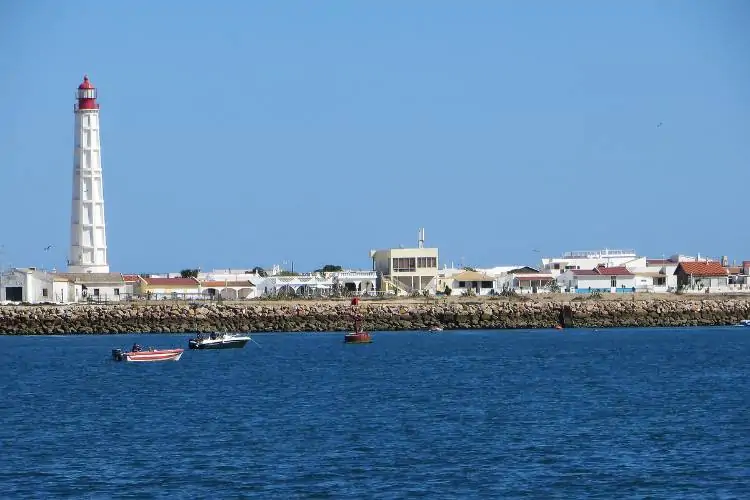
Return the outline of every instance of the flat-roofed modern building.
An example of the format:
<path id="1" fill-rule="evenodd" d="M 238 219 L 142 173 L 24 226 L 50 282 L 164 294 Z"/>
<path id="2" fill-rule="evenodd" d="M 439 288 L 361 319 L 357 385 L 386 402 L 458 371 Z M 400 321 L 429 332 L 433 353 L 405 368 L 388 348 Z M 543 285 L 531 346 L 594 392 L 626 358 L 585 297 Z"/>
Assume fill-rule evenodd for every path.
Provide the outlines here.
<path id="1" fill-rule="evenodd" d="M 424 248 L 424 229 L 419 229 L 418 248 L 400 248 L 373 250 L 369 253 L 373 263 L 373 270 L 377 272 L 378 290 L 382 292 L 387 292 L 391 291 L 397 294 L 407 294 L 427 291 L 435 294 L 438 278 L 438 248 Z"/>

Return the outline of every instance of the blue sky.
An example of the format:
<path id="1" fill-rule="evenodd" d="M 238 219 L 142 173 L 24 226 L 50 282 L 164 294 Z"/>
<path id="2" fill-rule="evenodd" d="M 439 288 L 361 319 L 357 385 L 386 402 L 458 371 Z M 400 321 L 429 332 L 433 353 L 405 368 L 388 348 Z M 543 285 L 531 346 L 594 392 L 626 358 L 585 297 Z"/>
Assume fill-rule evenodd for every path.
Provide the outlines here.
<path id="1" fill-rule="evenodd" d="M 0 3 L 0 189 L 4 216 L 0 217 L 0 265 L 64 267 L 69 236 L 74 91 L 85 72 L 99 90 L 102 126 L 102 154 L 110 266 L 116 271 L 159 272 L 190 267 L 248 267 L 295 261 L 295 270 L 311 270 L 328 263 L 369 268 L 368 249 L 416 244 L 418 227 L 426 227 L 427 245 L 440 247 L 441 261 L 477 266 L 536 263 L 540 256 L 581 249 L 629 247 L 652 257 L 681 252 L 750 260 L 747 231 L 750 167 L 750 8 L 744 1 L 540 2 L 399 2 L 122 2 L 40 0 Z"/>

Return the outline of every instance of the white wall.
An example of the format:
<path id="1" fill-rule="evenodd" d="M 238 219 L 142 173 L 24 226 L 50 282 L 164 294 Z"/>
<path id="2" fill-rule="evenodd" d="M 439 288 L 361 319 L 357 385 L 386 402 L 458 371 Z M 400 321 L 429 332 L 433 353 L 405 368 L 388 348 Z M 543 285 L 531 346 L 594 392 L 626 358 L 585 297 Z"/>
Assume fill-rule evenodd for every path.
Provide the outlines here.
<path id="1" fill-rule="evenodd" d="M 86 284 L 87 289 L 86 297 L 83 297 L 83 292 L 81 290 L 79 299 L 88 300 L 89 297 L 93 297 L 94 300 L 120 301 L 120 297 L 124 297 L 126 293 L 126 288 L 124 284 L 113 284 L 103 283 L 101 284 Z M 98 295 L 94 292 L 98 289 Z M 117 290 L 120 294 L 116 293 Z"/>
<path id="2" fill-rule="evenodd" d="M 579 294 L 580 292 L 589 288 L 602 290 L 605 289 L 615 294 L 620 289 L 625 289 L 632 292 L 632 288 L 636 286 L 636 276 L 616 276 L 616 287 L 611 287 L 611 276 L 601 275 L 599 276 L 577 276 L 574 284 L 577 283 Z"/>
<path id="3" fill-rule="evenodd" d="M 590 270 L 595 268 L 599 265 L 604 265 L 608 267 L 612 267 L 624 265 L 628 262 L 639 259 L 636 254 L 608 255 L 603 253 L 597 256 L 595 251 L 590 257 L 576 256 L 569 256 L 546 258 L 541 259 L 543 272 L 558 275 L 563 273 L 566 266 L 572 266 L 572 269 Z M 560 270 L 554 269 L 554 264 L 560 264 Z"/>
<path id="4" fill-rule="evenodd" d="M 0 280 L 0 300 L 7 300 L 6 288 L 19 286 L 23 288 L 22 301 L 31 303 L 50 302 L 55 302 L 54 295 L 53 276 L 43 271 L 19 269 L 15 269 L 3 274 Z"/>

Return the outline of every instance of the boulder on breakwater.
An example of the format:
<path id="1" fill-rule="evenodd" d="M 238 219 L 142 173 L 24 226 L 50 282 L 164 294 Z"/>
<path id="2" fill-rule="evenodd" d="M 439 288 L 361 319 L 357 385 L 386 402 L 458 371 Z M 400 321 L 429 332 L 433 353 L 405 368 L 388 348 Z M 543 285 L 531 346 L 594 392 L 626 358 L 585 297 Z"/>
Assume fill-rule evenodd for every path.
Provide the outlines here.
<path id="1" fill-rule="evenodd" d="M 372 331 L 418 330 L 440 325 L 445 329 L 493 329 L 550 328 L 562 323 L 567 327 L 646 327 L 732 325 L 750 317 L 750 298 L 721 298 L 704 299 L 684 298 L 677 300 L 650 298 L 639 300 L 469 300 L 433 300 L 421 302 L 363 301 L 358 308 L 365 318 L 365 327 Z M 164 304 L 70 305 L 0 306 L 0 334 L 134 333 L 139 332 L 172 333 L 220 330 L 239 332 L 302 332 L 347 331 L 352 325 L 349 303 L 335 301 L 266 303 L 260 301 L 241 304 Z"/>

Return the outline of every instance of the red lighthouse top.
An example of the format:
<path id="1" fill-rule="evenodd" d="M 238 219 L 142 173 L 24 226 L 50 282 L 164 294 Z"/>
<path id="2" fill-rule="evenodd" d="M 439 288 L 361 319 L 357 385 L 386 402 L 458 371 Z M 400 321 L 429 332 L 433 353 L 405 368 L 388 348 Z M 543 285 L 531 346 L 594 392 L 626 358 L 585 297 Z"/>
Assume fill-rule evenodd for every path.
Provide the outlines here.
<path id="1" fill-rule="evenodd" d="M 76 108 L 76 110 L 92 110 L 99 109 L 99 105 L 96 103 L 97 93 L 96 88 L 91 83 L 86 75 L 84 75 L 83 82 L 78 87 L 76 97 L 78 101 Z"/>

